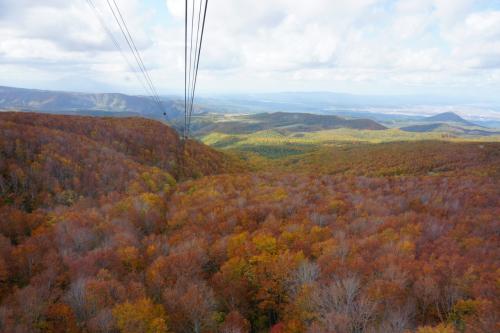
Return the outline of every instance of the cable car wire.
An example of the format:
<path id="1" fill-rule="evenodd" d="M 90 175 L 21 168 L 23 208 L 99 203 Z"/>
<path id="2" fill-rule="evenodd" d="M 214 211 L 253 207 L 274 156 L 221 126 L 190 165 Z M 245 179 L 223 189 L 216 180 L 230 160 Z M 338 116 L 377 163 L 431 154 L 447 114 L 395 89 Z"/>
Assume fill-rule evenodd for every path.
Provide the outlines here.
<path id="1" fill-rule="evenodd" d="M 92 0 L 85 0 L 89 6 L 93 11 L 99 22 L 102 28 L 103 28 L 115 47 L 119 52 L 126 63 L 131 72 L 133 72 L 137 79 L 139 81 L 147 96 L 152 99 L 153 103 L 156 103 L 155 98 L 152 96 L 153 94 L 149 89 L 137 71 L 131 63 L 118 41 L 115 37 L 113 33 L 104 20 L 103 15 L 97 7 Z"/>
<path id="2" fill-rule="evenodd" d="M 200 0 L 200 7 L 198 17 L 198 25 L 196 42 L 194 63 L 193 64 L 194 68 L 192 84 L 188 98 L 188 104 L 185 111 L 187 113 L 185 125 L 187 132 L 186 136 L 189 136 L 190 132 L 191 122 L 194 105 L 194 100 L 196 89 L 201 53 L 205 28 L 207 10 L 208 6 L 208 0 L 205 0 L 205 4 L 203 14 L 203 20 L 201 20 L 202 5 L 203 1 Z M 198 37 L 200 30 L 200 23 L 201 21 L 201 35 L 198 43 Z M 187 19 L 187 0 L 186 1 L 186 21 Z M 186 37 L 187 35 L 187 20 L 186 22 Z M 195 4 L 193 0 L 193 12 Z M 186 50 L 187 48 L 187 36 L 186 38 Z M 193 29 L 191 29 L 191 34 L 193 34 Z"/>
<path id="3" fill-rule="evenodd" d="M 134 57 L 138 66 L 138 68 L 144 79 L 143 81 L 137 70 L 132 65 L 117 39 L 104 20 L 104 16 L 92 0 L 85 0 L 94 13 L 105 31 L 111 40 L 115 47 L 120 53 L 131 70 L 136 76 L 143 88 L 146 94 L 159 109 L 168 120 L 168 117 L 160 98 L 148 72 L 136 47 L 122 14 L 118 6 L 114 0 L 113 1 L 124 26 L 120 22 L 109 0 L 107 0 L 108 6 L 112 13 Z M 125 32 L 129 33 L 126 36 Z"/>
<path id="4" fill-rule="evenodd" d="M 124 35 L 130 48 L 132 45 L 131 50 L 132 52 L 138 61 L 138 65 L 142 70 L 149 83 L 154 94 L 157 100 L 160 102 L 160 98 L 147 69 L 143 62 L 142 57 L 136 46 L 136 45 L 131 35 L 127 25 L 121 12 L 115 0 L 113 0 L 114 6 L 115 4 L 116 9 L 124 28 L 127 35 Z M 109 0 L 107 0 L 109 6 L 116 20 L 117 18 L 114 11 L 111 7 Z M 118 26 L 119 25 L 122 32 L 123 33 L 122 27 L 117 20 Z"/>
<path id="5" fill-rule="evenodd" d="M 187 61 L 188 57 L 187 57 L 188 25 L 188 0 L 185 0 L 185 56 L 185 62 L 184 75 L 185 73 L 184 82 L 184 118 L 183 139 L 187 138 L 186 137 L 187 121 L 187 103 L 188 99 L 187 84 L 187 69 L 188 65 Z"/>
<path id="6" fill-rule="evenodd" d="M 193 0 L 192 3 L 192 13 L 191 20 L 190 39 L 189 56 L 188 77 L 188 107 L 186 112 L 189 116 L 190 102 L 190 98 L 192 91 L 193 74 L 194 70 L 193 57 L 193 38 L 195 11 L 195 0 Z M 197 43 L 195 47 L 197 48 Z M 195 52 L 195 57 L 196 55 L 196 50 Z"/>
<path id="7" fill-rule="evenodd" d="M 199 42 L 200 28 L 202 8 L 203 0 L 200 0 L 199 3 L 197 26 L 195 48 L 194 52 L 195 56 L 193 65 L 193 73 L 195 68 L 199 56 L 198 52 L 199 46 L 200 48 Z M 188 136 L 189 134 L 190 128 L 193 110 L 194 96 L 195 90 L 194 85 L 195 87 L 194 81 L 195 81 L 194 77 L 194 73 L 193 74 L 193 78 L 190 84 L 192 85 L 189 104 L 188 115 L 188 122 L 187 126 L 188 130 Z M 194 7 L 196 3 L 196 0 L 193 0 L 193 18 L 191 34 L 191 39 L 193 34 L 194 12 Z"/>
<path id="8" fill-rule="evenodd" d="M 185 0 L 185 4 L 184 69 L 184 118 L 183 139 L 189 138 L 192 117 L 194 110 L 194 100 L 196 91 L 201 53 L 205 29 L 206 18 L 208 5 L 208 0 L 199 0 L 199 5 L 196 26 L 196 37 L 193 44 L 195 25 L 196 0 L 192 0 L 192 13 L 189 13 L 189 0 Z M 137 77 L 146 92 L 163 113 L 165 115 L 163 104 L 149 72 L 144 63 L 143 58 L 133 38 L 125 18 L 120 9 L 116 0 L 105 0 L 121 33 L 137 65 L 139 71 L 144 79 L 143 81 L 140 75 L 131 64 L 126 54 L 115 37 L 112 31 L 107 25 L 99 10 L 92 0 L 86 0 L 114 45 L 125 60 L 127 64 Z M 190 33 L 189 45 L 188 42 L 188 33 Z M 189 20 L 189 14 L 191 14 L 191 23 Z M 189 22 L 192 27 L 189 31 Z M 188 54 L 188 45 L 189 47 L 189 57 Z"/>
<path id="9" fill-rule="evenodd" d="M 111 0 L 106 0 L 115 20 L 119 27 L 121 32 L 127 43 L 142 73 L 145 78 L 148 85 L 153 93 L 153 95 L 160 109 L 163 110 L 162 102 L 159 96 L 152 80 L 146 67 L 145 66 L 140 53 L 137 48 L 128 28 L 125 20 L 115 0 L 112 0 L 116 9 L 116 13 L 110 1 Z"/>
<path id="10" fill-rule="evenodd" d="M 124 27 L 135 51 L 142 67 L 143 68 L 146 75 L 151 83 L 151 85 L 158 101 L 161 105 L 161 100 L 157 90 L 149 73 L 149 72 L 143 62 L 141 54 L 137 48 L 133 38 L 132 37 L 129 30 L 127 25 L 118 5 L 115 0 L 113 0 L 113 4 L 114 3 Z"/>

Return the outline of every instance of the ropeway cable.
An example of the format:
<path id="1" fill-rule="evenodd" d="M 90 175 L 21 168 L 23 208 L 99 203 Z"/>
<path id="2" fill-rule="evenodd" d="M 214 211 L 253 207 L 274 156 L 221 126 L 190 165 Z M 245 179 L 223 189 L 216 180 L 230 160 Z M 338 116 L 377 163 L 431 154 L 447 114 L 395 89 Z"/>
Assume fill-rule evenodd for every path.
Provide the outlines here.
<path id="1" fill-rule="evenodd" d="M 195 56 L 193 65 L 194 72 L 188 74 L 192 75 L 192 81 L 190 80 L 189 94 L 184 96 L 188 100 L 185 106 L 185 126 L 186 132 L 185 137 L 189 136 L 194 102 L 194 98 L 196 90 L 197 79 L 198 75 L 201 52 L 203 42 L 203 38 L 205 29 L 206 17 L 208 5 L 208 0 L 205 0 L 205 5 L 203 13 L 203 20 L 201 20 L 202 4 L 204 0 L 200 0 L 200 5 L 198 17 L 198 25 L 196 41 L 195 46 Z M 186 0 L 186 33 L 185 38 L 186 48 L 186 62 L 187 60 L 187 14 L 188 10 L 187 1 L 189 0 Z M 200 31 L 200 22 L 202 22 L 201 27 L 201 35 L 198 43 L 198 39 Z M 191 39 L 192 37 L 194 29 L 191 29 Z M 193 13 L 195 4 L 194 0 L 193 1 Z M 187 71 L 187 65 L 186 67 L 186 73 Z"/>
<path id="2" fill-rule="evenodd" d="M 203 0 L 200 0 L 199 5 L 198 15 L 197 28 L 195 47 L 195 57 L 193 67 L 195 67 L 197 62 L 197 60 L 199 57 L 198 50 L 201 45 L 199 45 L 200 26 Z M 193 108 L 195 88 L 195 84 L 194 82 L 195 80 L 194 77 L 192 81 L 190 81 L 192 85 L 193 83 L 192 93 L 190 99 L 190 106 L 188 112 L 188 122 L 187 126 L 188 130 L 188 137 L 190 132 L 190 131 Z M 193 0 L 193 23 L 194 21 L 194 7 L 196 2 L 197 1 Z M 192 25 L 191 37 L 192 39 L 193 31 L 193 27 Z"/>
<path id="3" fill-rule="evenodd" d="M 150 78 L 140 65 L 138 62 L 139 69 L 143 75 L 146 82 L 146 85 L 138 73 L 131 64 L 128 58 L 115 37 L 111 30 L 107 25 L 103 18 L 102 14 L 92 0 L 85 0 L 94 13 L 98 19 L 101 25 L 110 38 L 114 45 L 120 53 L 131 70 L 136 76 L 148 96 L 152 99 L 153 103 L 157 105 L 160 111 L 166 116 L 167 116 L 160 99 L 153 84 Z M 121 25 L 119 25 L 120 29 L 123 31 Z M 109 1 L 107 5 L 110 5 Z M 120 9 L 117 7 L 118 11 Z"/>
<path id="4" fill-rule="evenodd" d="M 188 98 L 187 82 L 187 78 L 188 70 L 187 72 L 188 64 L 187 59 L 188 59 L 187 55 L 188 27 L 188 0 L 185 0 L 185 50 L 184 55 L 185 59 L 184 76 L 184 118 L 183 139 L 187 138 L 186 137 L 187 123 L 187 112 L 188 108 L 187 104 Z"/>
<path id="5" fill-rule="evenodd" d="M 188 132 L 189 128 L 188 126 L 189 120 L 190 98 L 192 91 L 191 87 L 192 85 L 192 75 L 194 71 L 193 58 L 193 36 L 195 12 L 195 0 L 193 0 L 192 3 L 191 27 L 190 34 L 190 39 L 188 69 L 188 81 L 187 86 L 188 106 L 184 113 L 186 113 L 185 120 L 186 136 L 190 135 Z M 196 46 L 197 48 L 197 43 Z"/>
<path id="6" fill-rule="evenodd" d="M 103 18 L 103 14 L 100 11 L 95 5 L 92 0 L 85 0 L 89 6 L 93 11 L 98 20 L 99 20 L 100 24 L 105 31 L 108 36 L 127 64 L 129 68 L 134 74 L 140 83 L 145 92 L 148 97 L 152 99 L 153 103 L 156 103 L 156 101 L 152 94 L 139 74 L 131 63 L 115 37 L 112 32 L 106 24 Z"/>
<path id="7" fill-rule="evenodd" d="M 162 103 L 157 91 L 146 67 L 145 66 L 140 53 L 137 48 L 135 43 L 129 30 L 125 20 L 115 0 L 112 0 L 115 7 L 114 10 L 110 0 L 106 0 L 109 8 L 111 11 L 115 20 L 119 27 L 122 34 L 126 41 L 129 48 L 134 56 L 139 68 L 144 76 L 146 81 L 152 92 L 156 102 L 162 111 L 163 109 Z"/>
<path id="8" fill-rule="evenodd" d="M 113 2 L 116 8 L 120 18 L 126 31 L 130 41 L 139 60 L 142 68 L 148 79 L 151 84 L 156 96 L 159 100 L 159 96 L 158 91 L 157 91 L 149 74 L 149 72 L 144 64 L 143 60 L 140 53 L 137 48 L 135 43 L 131 35 L 127 25 L 123 16 L 115 0 L 113 0 Z"/>

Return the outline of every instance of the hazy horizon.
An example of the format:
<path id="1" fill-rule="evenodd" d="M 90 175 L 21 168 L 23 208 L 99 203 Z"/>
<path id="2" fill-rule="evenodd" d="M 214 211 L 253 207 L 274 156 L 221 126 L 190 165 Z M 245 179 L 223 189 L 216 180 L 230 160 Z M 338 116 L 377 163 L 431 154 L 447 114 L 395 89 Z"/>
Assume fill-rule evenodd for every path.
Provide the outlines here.
<path id="1" fill-rule="evenodd" d="M 379 115 L 421 117 L 431 116 L 443 113 L 452 112 L 468 120 L 481 122 L 492 121 L 492 127 L 500 127 L 500 103 L 496 101 L 482 102 L 478 100 L 470 100 L 459 97 L 430 95 L 360 95 L 344 93 L 323 91 L 310 92 L 290 91 L 272 93 L 238 93 L 200 94 L 196 99 L 198 105 L 203 111 L 231 114 L 253 114 L 263 112 L 287 112 L 295 113 L 363 115 L 367 117 Z M 148 98 L 148 96 L 141 94 L 124 94 L 120 92 L 77 91 L 38 89 L 2 86 L 0 84 L 0 94 L 2 93 L 1 88 L 8 88 L 5 92 L 9 97 L 9 89 L 14 89 L 13 94 L 17 95 L 17 89 L 31 91 L 43 91 L 48 93 L 79 94 L 88 95 L 115 94 Z M 171 100 L 183 101 L 183 96 L 179 94 L 162 94 L 161 97 L 166 101 Z M 19 96 L 30 96 L 23 93 Z"/>
<path id="2" fill-rule="evenodd" d="M 435 102 L 442 103 L 446 101 L 454 101 L 458 103 L 470 103 L 474 104 L 478 103 L 493 104 L 500 103 L 500 96 L 491 96 L 491 98 L 484 99 L 479 97 L 467 96 L 460 96 L 449 94 L 415 93 L 360 93 L 337 90 L 290 90 L 260 91 L 256 90 L 243 92 L 233 91 L 211 92 L 201 92 L 197 94 L 197 98 L 208 98 L 231 97 L 245 96 L 246 97 L 254 96 L 279 95 L 307 94 L 311 95 L 316 94 L 326 94 L 352 96 L 390 98 L 398 97 L 419 98 L 431 98 L 431 104 Z M 140 91 L 134 92 L 124 92 L 117 89 L 87 89 L 83 88 L 79 89 L 63 88 L 51 88 L 34 85 L 28 85 L 24 86 L 16 85 L 0 84 L 0 87 L 19 89 L 57 92 L 68 93 L 95 94 L 122 94 L 132 96 L 146 96 L 144 92 Z M 176 97 L 183 98 L 183 92 L 173 91 L 167 91 L 159 94 L 159 96 L 166 97 Z M 422 104 L 426 104 L 429 100 L 422 100 Z"/>

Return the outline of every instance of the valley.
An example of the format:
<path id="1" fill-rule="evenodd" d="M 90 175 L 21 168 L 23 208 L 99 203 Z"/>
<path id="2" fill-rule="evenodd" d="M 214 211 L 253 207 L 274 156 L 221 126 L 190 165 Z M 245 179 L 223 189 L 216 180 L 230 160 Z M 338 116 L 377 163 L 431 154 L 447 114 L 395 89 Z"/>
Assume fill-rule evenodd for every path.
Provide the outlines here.
<path id="1" fill-rule="evenodd" d="M 203 114 L 197 116 L 193 121 L 193 135 L 207 145 L 243 156 L 248 160 L 266 159 L 279 165 L 283 163 L 280 159 L 292 156 L 298 158 L 302 155 L 315 153 L 319 154 L 326 149 L 337 147 L 364 146 L 368 147 L 372 144 L 391 143 L 407 143 L 423 141 L 456 142 L 500 142 L 500 131 L 471 123 L 453 113 L 445 113 L 420 119 L 408 120 L 398 124 L 399 128 L 384 122 L 377 122 L 369 119 L 295 113 L 267 113 L 250 115 L 225 115 Z"/>

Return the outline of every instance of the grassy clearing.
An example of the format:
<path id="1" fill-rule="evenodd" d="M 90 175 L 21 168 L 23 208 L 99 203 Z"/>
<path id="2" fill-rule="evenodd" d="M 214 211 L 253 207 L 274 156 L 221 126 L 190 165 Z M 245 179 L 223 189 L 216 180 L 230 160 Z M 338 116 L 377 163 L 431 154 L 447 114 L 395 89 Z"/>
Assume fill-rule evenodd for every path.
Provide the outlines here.
<path id="1" fill-rule="evenodd" d="M 261 131 L 249 134 L 233 134 L 211 133 L 201 138 L 202 142 L 213 146 L 221 142 L 230 142 L 231 144 L 225 144 L 223 148 L 232 149 L 242 146 L 255 145 L 274 145 L 293 144 L 308 145 L 329 144 L 341 142 L 356 142 L 377 143 L 403 141 L 438 140 L 447 141 L 470 142 L 500 142 L 500 135 L 492 136 L 454 136 L 444 132 L 421 133 L 415 132 L 407 132 L 396 129 L 391 129 L 380 131 L 344 129 L 329 130 L 314 132 L 303 132 L 293 133 L 277 130 L 271 130 Z"/>
<path id="2" fill-rule="evenodd" d="M 457 137 L 449 134 L 436 132 L 428 133 L 405 132 L 398 129 L 390 129 L 381 131 L 341 129 L 313 132 L 305 132 L 293 133 L 280 130 L 271 130 L 261 131 L 249 134 L 233 134 L 211 133 L 201 138 L 202 142 L 217 148 L 235 150 L 258 153 L 263 156 L 273 158 L 310 152 L 324 146 L 335 146 L 353 143 L 371 143 L 375 144 L 391 142 L 433 140 L 452 142 L 500 142 L 500 136 Z"/>

